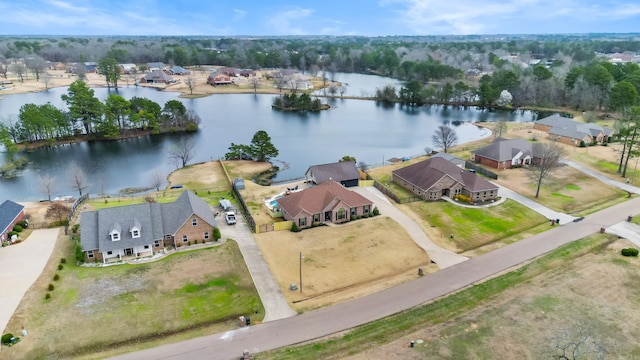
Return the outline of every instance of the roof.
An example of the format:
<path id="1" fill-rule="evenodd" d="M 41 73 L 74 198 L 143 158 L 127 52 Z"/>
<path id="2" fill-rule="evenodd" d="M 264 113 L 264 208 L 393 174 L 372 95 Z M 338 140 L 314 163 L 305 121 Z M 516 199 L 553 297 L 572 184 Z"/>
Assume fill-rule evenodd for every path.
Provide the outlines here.
<path id="1" fill-rule="evenodd" d="M 536 123 L 552 127 L 547 131 L 550 134 L 579 139 L 583 139 L 588 135 L 592 137 L 597 137 L 602 132 L 606 137 L 613 133 L 612 129 L 602 127 L 596 124 L 578 122 L 565 117 L 563 117 L 558 114 L 554 114 L 552 115 L 536 121 Z"/>
<path id="2" fill-rule="evenodd" d="M 0 234 L 5 233 L 8 229 L 13 223 L 16 218 L 23 210 L 24 206 L 14 202 L 10 200 L 5 200 L 0 206 Z"/>
<path id="3" fill-rule="evenodd" d="M 286 212 L 294 218 L 302 212 L 310 214 L 317 214 L 329 210 L 339 202 L 335 200 L 342 201 L 350 207 L 357 207 L 367 205 L 372 205 L 371 201 L 359 194 L 347 189 L 337 181 L 331 180 L 314 187 L 295 192 L 277 200 L 279 206 Z"/>
<path id="4" fill-rule="evenodd" d="M 397 176 L 426 191 L 434 185 L 441 179 L 446 176 L 452 178 L 466 189 L 472 192 L 491 190 L 497 190 L 498 186 L 468 171 L 461 169 L 457 166 L 443 158 L 436 157 L 393 171 L 394 176 Z"/>
<path id="5" fill-rule="evenodd" d="M 491 144 L 471 152 L 474 154 L 489 159 L 501 162 L 511 160 L 520 152 L 525 153 L 523 154 L 534 156 L 536 152 L 537 146 L 534 149 L 534 144 L 523 139 L 512 139 L 496 138 Z"/>
<path id="6" fill-rule="evenodd" d="M 454 156 L 447 153 L 440 152 L 431 156 L 431 158 L 442 158 L 452 163 L 457 166 L 465 166 L 465 160 L 462 159 Z"/>
<path id="7" fill-rule="evenodd" d="M 149 62 L 148 65 L 150 69 L 155 69 L 155 68 L 159 69 L 163 69 L 165 66 L 166 65 L 162 62 Z"/>
<path id="8" fill-rule="evenodd" d="M 184 68 L 180 66 L 173 66 L 169 71 L 175 74 L 185 74 L 190 72 Z"/>
<path id="9" fill-rule="evenodd" d="M 215 223 L 214 216 L 208 204 L 202 199 L 189 190 L 185 190 L 175 202 L 169 203 L 146 203 L 82 212 L 80 221 L 82 234 L 81 239 L 83 250 L 98 250 L 102 252 L 149 244 L 156 240 L 162 240 L 165 234 L 174 235 L 187 220 L 194 214 L 214 227 Z M 122 231 L 120 241 L 111 241 L 109 234 L 114 228 Z M 140 228 L 140 238 L 131 238 L 130 230 L 135 226 Z"/>
<path id="10" fill-rule="evenodd" d="M 148 73 L 144 76 L 145 81 L 155 81 L 153 82 L 162 81 L 169 82 L 173 80 L 172 78 L 161 70 L 153 70 L 152 72 Z"/>
<path id="11" fill-rule="evenodd" d="M 319 184 L 329 180 L 343 181 L 348 180 L 359 179 L 360 174 L 355 163 L 351 161 L 344 161 L 342 162 L 330 163 L 326 164 L 310 166 L 304 174 L 310 174 L 310 176 L 314 178 L 316 183 Z"/>

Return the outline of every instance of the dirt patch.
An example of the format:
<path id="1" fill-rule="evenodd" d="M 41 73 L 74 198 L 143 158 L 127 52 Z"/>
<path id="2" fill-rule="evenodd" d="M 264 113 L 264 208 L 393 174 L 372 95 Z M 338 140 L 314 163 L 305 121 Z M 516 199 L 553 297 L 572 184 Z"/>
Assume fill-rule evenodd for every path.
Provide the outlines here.
<path id="1" fill-rule="evenodd" d="M 258 244 L 287 300 L 297 309 L 309 309 L 365 295 L 416 278 L 418 268 L 422 267 L 426 273 L 434 271 L 438 268 L 431 264 L 426 253 L 415 244 L 403 228 L 390 218 L 383 215 L 375 218 L 358 220 L 343 225 L 317 227 L 297 233 L 286 231 L 272 232 L 254 235 Z M 300 260 L 301 251 L 303 255 L 302 268 L 303 292 L 289 290 L 290 284 L 299 282 Z"/>

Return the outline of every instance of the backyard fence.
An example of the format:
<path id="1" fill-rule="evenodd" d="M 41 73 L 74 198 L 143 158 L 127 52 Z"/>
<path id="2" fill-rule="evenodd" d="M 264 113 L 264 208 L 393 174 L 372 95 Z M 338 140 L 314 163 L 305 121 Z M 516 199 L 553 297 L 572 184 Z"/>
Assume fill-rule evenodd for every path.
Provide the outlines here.
<path id="1" fill-rule="evenodd" d="M 465 161 L 465 165 L 466 169 L 471 169 L 475 170 L 476 173 L 479 173 L 489 178 L 496 180 L 498 179 L 498 175 L 482 167 L 477 165 L 474 163 L 469 161 Z"/>
<path id="2" fill-rule="evenodd" d="M 401 198 L 399 197 L 389 189 L 377 181 L 374 180 L 374 187 L 393 200 L 397 203 L 400 204 L 421 201 L 423 200 L 423 198 L 418 196 L 413 196 Z"/>

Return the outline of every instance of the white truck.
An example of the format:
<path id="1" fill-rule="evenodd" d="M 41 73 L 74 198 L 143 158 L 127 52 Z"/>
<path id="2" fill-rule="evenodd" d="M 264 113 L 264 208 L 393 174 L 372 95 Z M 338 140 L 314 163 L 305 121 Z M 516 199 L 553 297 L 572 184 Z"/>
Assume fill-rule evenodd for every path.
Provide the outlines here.
<path id="1" fill-rule="evenodd" d="M 225 213 L 226 224 L 231 225 L 236 224 L 236 217 L 234 213 L 229 211 Z"/>

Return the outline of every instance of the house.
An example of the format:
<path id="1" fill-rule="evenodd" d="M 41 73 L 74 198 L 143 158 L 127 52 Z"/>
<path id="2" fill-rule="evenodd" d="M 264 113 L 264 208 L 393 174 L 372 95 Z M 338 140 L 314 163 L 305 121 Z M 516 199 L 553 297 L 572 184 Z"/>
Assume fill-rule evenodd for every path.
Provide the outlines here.
<path id="1" fill-rule="evenodd" d="M 229 75 L 226 74 L 219 71 L 217 71 L 211 74 L 210 74 L 207 80 L 207 83 L 214 86 L 221 85 L 228 85 L 233 83 Z"/>
<path id="2" fill-rule="evenodd" d="M 432 155 L 431 154 L 431 158 L 442 158 L 452 163 L 462 169 L 465 169 L 465 160 L 462 159 L 454 156 L 450 154 L 441 152 L 439 152 Z"/>
<path id="3" fill-rule="evenodd" d="M 13 227 L 24 218 L 24 206 L 14 202 L 10 200 L 5 200 L 0 206 L 0 241 L 4 241 L 8 240 L 8 233 L 12 231 Z"/>
<path id="4" fill-rule="evenodd" d="M 52 70 L 64 70 L 66 69 L 66 65 L 60 61 L 52 66 Z"/>
<path id="5" fill-rule="evenodd" d="M 478 164 L 480 164 L 497 169 L 509 169 L 515 166 L 537 164 L 540 158 L 537 150 L 540 144 L 530 142 L 523 139 L 511 139 L 497 138 L 491 144 L 477 150 L 471 152 L 471 160 Z"/>
<path id="6" fill-rule="evenodd" d="M 85 65 L 86 74 L 87 73 L 97 73 L 97 66 L 95 65 L 89 64 L 91 65 Z"/>
<path id="7" fill-rule="evenodd" d="M 344 161 L 340 162 L 310 166 L 305 173 L 306 182 L 311 182 L 317 184 L 321 184 L 327 181 L 332 180 L 336 181 L 346 187 L 358 186 L 360 176 L 360 172 L 353 161 Z"/>
<path id="8" fill-rule="evenodd" d="M 456 195 L 464 195 L 468 197 L 473 201 L 487 201 L 496 199 L 498 196 L 498 186 L 495 185 L 471 172 L 461 169 L 444 158 L 436 157 L 396 170 L 392 172 L 392 181 L 397 184 L 426 200 L 434 201 L 442 198 L 442 196 L 454 197 Z"/>
<path id="9" fill-rule="evenodd" d="M 226 75 L 230 77 L 237 77 L 239 72 L 238 69 L 230 67 L 223 67 L 219 69 L 218 68 L 218 72 L 222 74 Z"/>
<path id="10" fill-rule="evenodd" d="M 350 221 L 352 216 L 361 216 L 373 212 L 373 203 L 368 199 L 357 193 L 347 189 L 337 181 L 329 180 L 317 186 L 294 192 L 284 197 L 277 200 L 279 206 L 282 212 L 284 219 L 292 221 L 301 229 L 310 227 L 315 224 L 333 223 L 337 224 Z"/>
<path id="11" fill-rule="evenodd" d="M 151 72 L 146 74 L 141 78 L 140 82 L 143 83 L 149 83 L 153 84 L 164 83 L 172 83 L 176 81 L 163 71 L 159 70 L 155 70 Z"/>
<path id="12" fill-rule="evenodd" d="M 241 70 L 239 74 L 241 74 L 239 75 L 246 78 L 251 77 L 255 77 L 256 75 L 255 71 L 248 69 L 244 69 L 246 70 Z"/>
<path id="13" fill-rule="evenodd" d="M 595 124 L 578 122 L 562 116 L 555 114 L 534 122 L 534 129 L 547 132 L 549 139 L 558 142 L 576 146 L 581 146 L 583 141 L 586 145 L 595 143 L 600 144 L 608 142 L 614 131 Z"/>
<path id="14" fill-rule="evenodd" d="M 121 72 L 121 74 L 128 74 L 137 72 L 137 67 L 135 64 L 131 63 L 122 63 L 124 64 L 120 64 Z"/>
<path id="15" fill-rule="evenodd" d="M 80 225 L 82 250 L 85 254 L 85 261 L 100 261 L 104 263 L 130 257 L 149 256 L 169 246 L 179 247 L 183 245 L 189 245 L 200 241 L 204 242 L 212 240 L 215 223 L 214 215 L 206 202 L 190 191 L 186 189 L 174 203 L 147 203 L 100 209 L 96 211 L 86 211 L 81 213 Z"/>
<path id="16" fill-rule="evenodd" d="M 164 70 L 166 66 L 165 65 L 164 63 L 160 62 L 151 62 L 147 64 L 147 71 L 151 72 L 157 70 Z"/>
<path id="17" fill-rule="evenodd" d="M 170 68 L 169 73 L 173 75 L 184 75 L 189 74 L 189 71 L 182 67 L 178 66 L 174 66 Z"/>

